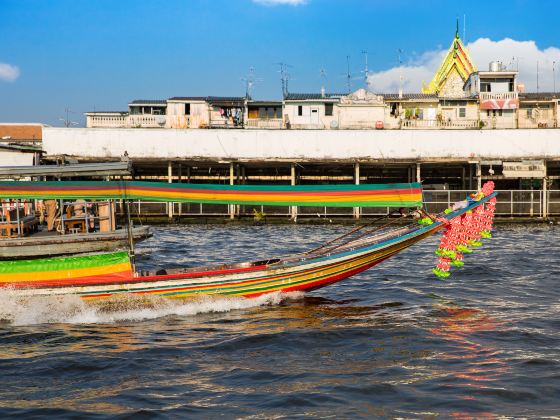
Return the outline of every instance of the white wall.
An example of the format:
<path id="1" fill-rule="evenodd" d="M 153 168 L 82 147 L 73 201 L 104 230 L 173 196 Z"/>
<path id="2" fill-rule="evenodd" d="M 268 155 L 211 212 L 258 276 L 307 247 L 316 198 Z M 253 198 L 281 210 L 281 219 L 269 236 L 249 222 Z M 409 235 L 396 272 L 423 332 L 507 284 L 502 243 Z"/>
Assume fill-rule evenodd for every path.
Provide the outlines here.
<path id="1" fill-rule="evenodd" d="M 284 115 L 288 115 L 289 121 L 292 127 L 298 127 L 303 128 L 307 127 L 312 128 L 330 128 L 332 121 L 336 121 L 338 126 L 338 107 L 333 103 L 333 116 L 325 116 L 325 103 L 320 102 L 303 101 L 299 103 L 294 102 L 286 103 L 284 107 Z M 317 120 L 314 124 L 312 116 L 312 109 L 318 110 L 317 115 Z M 298 116 L 298 106 L 302 106 L 302 115 Z"/>
<path id="2" fill-rule="evenodd" d="M 341 129 L 349 128 L 353 128 L 357 129 L 362 128 L 375 128 L 376 122 L 379 121 L 383 122 L 385 113 L 385 105 L 378 106 L 374 105 L 367 106 L 367 105 L 358 106 L 360 105 L 344 106 L 338 105 L 339 113 L 339 125 Z"/>
<path id="3" fill-rule="evenodd" d="M 48 155 L 66 155 L 101 159 L 122 156 L 126 150 L 131 158 L 159 158 L 164 159 L 185 158 L 205 160 L 268 160 L 272 161 L 408 159 L 448 159 L 467 160 L 479 158 L 560 158 L 560 129 L 532 130 L 459 130 L 453 131 L 437 130 L 219 130 L 122 129 L 63 128 L 43 128 L 43 147 Z"/>
<path id="4" fill-rule="evenodd" d="M 202 125 L 207 126 L 209 121 L 208 120 L 209 116 L 207 103 L 199 101 L 195 102 L 186 101 L 178 102 L 180 101 L 174 102 L 168 102 L 167 115 L 168 115 L 167 122 L 167 128 L 198 128 Z M 185 104 L 190 102 L 190 116 L 185 116 Z"/>
<path id="5" fill-rule="evenodd" d="M 27 153 L 11 151 L 8 151 L 4 149 L 0 149 L 0 166 L 32 166 L 34 163 L 34 153 Z"/>

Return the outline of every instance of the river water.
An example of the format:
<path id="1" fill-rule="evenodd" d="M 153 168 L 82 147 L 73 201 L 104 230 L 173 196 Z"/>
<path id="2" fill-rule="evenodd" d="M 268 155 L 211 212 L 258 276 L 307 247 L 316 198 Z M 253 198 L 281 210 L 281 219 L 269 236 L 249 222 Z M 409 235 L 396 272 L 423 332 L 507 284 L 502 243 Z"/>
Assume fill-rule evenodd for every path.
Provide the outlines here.
<path id="1" fill-rule="evenodd" d="M 110 416 L 126 418 L 178 417 L 199 418 L 265 418 L 304 417 L 349 418 L 396 417 L 406 418 L 523 416 L 536 418 L 560 415 L 560 263 L 559 227 L 544 226 L 499 226 L 484 247 L 465 257 L 466 265 L 443 282 L 431 274 L 438 237 L 433 237 L 368 271 L 315 292 L 278 295 L 254 299 L 209 299 L 188 303 L 154 302 L 154 308 L 126 308 L 103 314 L 74 298 L 16 306 L 6 295 L 0 295 L 0 365 L 0 416 L 96 418 Z M 307 249 L 349 229 L 341 226 L 209 226 L 156 227 L 154 237 L 139 246 L 139 264 L 143 267 L 191 265 L 283 255 Z"/>

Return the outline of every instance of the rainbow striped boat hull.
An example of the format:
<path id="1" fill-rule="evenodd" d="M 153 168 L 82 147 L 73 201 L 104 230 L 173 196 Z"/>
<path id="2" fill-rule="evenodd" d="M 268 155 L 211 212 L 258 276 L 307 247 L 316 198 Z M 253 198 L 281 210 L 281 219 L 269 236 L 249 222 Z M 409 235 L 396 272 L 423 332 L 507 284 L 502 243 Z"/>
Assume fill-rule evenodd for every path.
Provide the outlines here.
<path id="1" fill-rule="evenodd" d="M 77 295 L 84 299 L 101 299 L 125 295 L 155 295 L 170 298 L 191 298 L 206 295 L 220 295 L 254 297 L 273 292 L 310 291 L 340 281 L 370 268 L 431 235 L 443 227 L 442 220 L 427 226 L 417 225 L 396 228 L 379 234 L 362 236 L 342 244 L 288 257 L 218 266 L 179 270 L 174 272 L 156 275 L 134 273 L 127 252 L 41 260 L 0 262 L 0 287 L 11 288 L 16 295 L 33 296 Z M 495 193 L 463 209 L 442 217 L 451 219 L 477 207 L 495 195 Z"/>
<path id="2" fill-rule="evenodd" d="M 391 244 L 374 244 L 355 249 L 344 249 L 339 252 L 315 257 L 302 255 L 268 263 L 244 263 L 221 267 L 214 267 L 181 273 L 159 275 L 133 276 L 130 264 L 124 261 L 122 253 L 106 254 L 116 261 L 111 265 L 84 269 L 79 262 L 74 270 L 65 270 L 64 276 L 59 272 L 51 272 L 52 276 L 36 276 L 44 273 L 34 273 L 26 277 L 21 275 L 16 281 L 4 281 L 3 286 L 14 288 L 23 295 L 61 295 L 74 294 L 86 299 L 105 298 L 125 293 L 140 294 L 148 294 L 174 298 L 188 298 L 203 295 L 213 295 L 217 294 L 250 297 L 255 297 L 266 293 L 313 290 L 341 280 L 368 269 L 435 232 L 434 228 L 422 233 L 403 238 Z M 85 257 L 72 257 L 65 260 L 76 262 Z"/>

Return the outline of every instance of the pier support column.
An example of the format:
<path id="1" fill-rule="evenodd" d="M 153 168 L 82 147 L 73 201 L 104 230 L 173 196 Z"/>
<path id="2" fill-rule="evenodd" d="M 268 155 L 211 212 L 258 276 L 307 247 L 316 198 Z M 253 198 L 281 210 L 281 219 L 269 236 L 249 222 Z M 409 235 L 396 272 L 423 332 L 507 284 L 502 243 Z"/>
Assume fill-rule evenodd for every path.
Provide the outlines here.
<path id="1" fill-rule="evenodd" d="M 481 167 L 480 161 L 476 163 L 476 169 L 477 187 L 477 191 L 479 191 L 480 190 L 482 186 Z"/>
<path id="2" fill-rule="evenodd" d="M 180 162 L 178 165 L 178 183 L 182 183 L 182 165 Z M 182 204 L 180 201 L 178 204 L 178 211 L 180 217 L 182 214 Z"/>
<path id="3" fill-rule="evenodd" d="M 168 203 L 167 204 L 168 218 L 171 220 L 173 217 L 173 204 L 174 203 L 170 202 Z M 170 160 L 168 163 L 168 183 L 172 183 L 172 163 Z"/>
<path id="4" fill-rule="evenodd" d="M 547 175 L 547 165 L 545 160 L 544 163 L 544 177 L 542 180 L 542 207 L 541 212 L 544 219 L 548 219 L 548 196 Z"/>
<path id="5" fill-rule="evenodd" d="M 295 163 L 291 163 L 291 175 L 290 179 L 291 181 L 291 185 L 294 186 L 296 185 L 296 168 Z M 297 214 L 298 210 L 297 206 L 291 206 L 290 209 L 291 215 L 291 219 L 294 221 L 298 220 L 297 219 Z"/>
<path id="6" fill-rule="evenodd" d="M 230 168 L 229 166 L 230 174 L 230 185 L 234 185 L 235 176 L 234 165 L 233 163 L 230 163 Z M 232 204 L 230 204 L 229 207 L 229 211 L 230 219 L 232 219 L 232 221 L 235 217 L 235 208 L 236 206 Z"/>
<path id="7" fill-rule="evenodd" d="M 355 162 L 354 167 L 354 177 L 355 185 L 360 185 L 360 164 L 359 162 Z M 359 207 L 354 207 L 353 211 L 355 220 L 360 218 L 361 208 Z"/>

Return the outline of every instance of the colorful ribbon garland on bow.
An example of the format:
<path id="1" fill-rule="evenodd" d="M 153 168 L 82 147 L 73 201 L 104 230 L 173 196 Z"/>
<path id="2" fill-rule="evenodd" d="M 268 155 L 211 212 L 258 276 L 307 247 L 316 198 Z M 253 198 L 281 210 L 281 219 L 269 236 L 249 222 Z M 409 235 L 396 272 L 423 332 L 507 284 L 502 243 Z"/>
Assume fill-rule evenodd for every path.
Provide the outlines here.
<path id="1" fill-rule="evenodd" d="M 471 253 L 473 249 L 482 246 L 481 239 L 492 238 L 491 232 L 496 205 L 496 198 L 494 197 L 485 203 L 474 209 L 467 212 L 448 221 L 446 228 L 438 248 L 435 252 L 439 258 L 437 264 L 432 270 L 435 275 L 441 278 L 445 278 L 450 276 L 450 269 L 453 267 L 460 267 L 464 265 L 463 259 L 463 255 L 467 253 Z M 467 198 L 467 201 L 477 201 L 493 193 L 494 189 L 494 183 L 491 180 L 483 185 L 482 190 Z M 445 213 L 453 211 L 449 209 Z"/>

